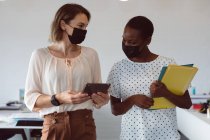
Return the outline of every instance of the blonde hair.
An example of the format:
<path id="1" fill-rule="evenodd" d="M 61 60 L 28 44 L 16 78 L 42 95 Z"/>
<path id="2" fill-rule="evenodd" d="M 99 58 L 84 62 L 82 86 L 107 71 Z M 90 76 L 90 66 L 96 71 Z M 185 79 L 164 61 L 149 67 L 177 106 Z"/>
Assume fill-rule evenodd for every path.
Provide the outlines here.
<path id="1" fill-rule="evenodd" d="M 63 36 L 63 31 L 60 26 L 60 23 L 62 19 L 65 23 L 69 23 L 73 18 L 74 20 L 75 16 L 81 13 L 86 15 L 88 19 L 89 22 L 91 16 L 88 10 L 83 7 L 83 6 L 76 4 L 66 4 L 64 5 L 58 9 L 58 10 L 55 15 L 54 19 L 51 26 L 51 30 L 50 39 L 48 39 L 52 42 L 58 42 L 62 40 Z"/>

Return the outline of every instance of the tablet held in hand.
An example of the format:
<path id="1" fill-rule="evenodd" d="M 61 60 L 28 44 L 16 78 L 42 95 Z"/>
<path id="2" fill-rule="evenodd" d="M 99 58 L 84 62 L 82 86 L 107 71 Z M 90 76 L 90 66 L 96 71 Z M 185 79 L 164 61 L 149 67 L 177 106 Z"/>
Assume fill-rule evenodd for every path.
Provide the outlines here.
<path id="1" fill-rule="evenodd" d="M 108 93 L 108 88 L 109 90 L 110 84 L 108 83 L 87 83 L 83 91 L 84 93 L 88 93 L 89 97 L 90 96 L 94 93 L 100 92 L 104 93 Z"/>

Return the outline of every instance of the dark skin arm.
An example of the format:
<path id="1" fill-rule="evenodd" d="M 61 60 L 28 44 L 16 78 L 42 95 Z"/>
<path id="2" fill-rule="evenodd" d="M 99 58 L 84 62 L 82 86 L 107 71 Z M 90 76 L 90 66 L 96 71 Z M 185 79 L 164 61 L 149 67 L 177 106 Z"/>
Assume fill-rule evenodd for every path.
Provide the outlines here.
<path id="1" fill-rule="evenodd" d="M 159 81 L 155 81 L 151 84 L 150 89 L 150 91 L 152 95 L 152 97 L 164 97 L 170 101 L 177 106 L 181 108 L 189 109 L 192 105 L 191 98 L 190 98 L 188 90 L 185 91 L 184 95 L 181 96 L 173 94 L 173 93 L 169 91 L 165 85 Z"/>
<path id="2" fill-rule="evenodd" d="M 119 98 L 118 98 L 111 96 L 110 98 L 111 102 L 111 106 L 112 114 L 117 115 L 115 116 L 119 115 L 122 115 L 126 113 L 130 108 L 132 108 L 133 105 L 135 105 L 141 108 L 145 109 L 150 108 L 153 104 L 154 103 L 153 99 L 146 96 L 145 95 L 137 94 L 138 95 L 133 95 L 129 97 L 125 100 L 123 101 Z"/>

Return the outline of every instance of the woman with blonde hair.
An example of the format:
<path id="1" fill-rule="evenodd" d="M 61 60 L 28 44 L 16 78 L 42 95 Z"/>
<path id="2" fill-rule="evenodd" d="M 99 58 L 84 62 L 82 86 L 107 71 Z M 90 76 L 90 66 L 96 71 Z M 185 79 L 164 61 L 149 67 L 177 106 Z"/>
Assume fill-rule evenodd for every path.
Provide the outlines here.
<path id="1" fill-rule="evenodd" d="M 109 95 L 101 92 L 95 93 L 90 96 L 86 93 L 83 93 L 83 89 L 87 83 L 101 83 L 101 74 L 99 61 L 97 53 L 94 49 L 78 45 L 79 44 L 84 41 L 87 31 L 86 29 L 88 25 L 91 16 L 88 10 L 82 6 L 77 4 L 65 4 L 58 10 L 52 23 L 51 32 L 51 38 L 52 44 L 46 48 L 40 48 L 33 52 L 30 60 L 25 89 L 25 97 L 24 99 L 27 106 L 31 111 L 39 111 L 40 115 L 44 118 L 42 133 L 42 140 L 96 140 L 96 130 L 92 112 L 93 108 L 99 108 L 109 102 Z"/>

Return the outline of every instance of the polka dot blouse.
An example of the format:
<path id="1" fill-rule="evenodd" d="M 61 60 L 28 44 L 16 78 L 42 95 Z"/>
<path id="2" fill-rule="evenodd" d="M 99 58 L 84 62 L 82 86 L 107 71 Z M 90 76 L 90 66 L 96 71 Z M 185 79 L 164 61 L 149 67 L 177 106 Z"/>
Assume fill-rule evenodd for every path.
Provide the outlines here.
<path id="1" fill-rule="evenodd" d="M 143 109 L 138 107 L 134 105 L 133 107 L 122 116 L 121 127 L 121 131 L 120 140 L 180 140 L 180 136 L 177 130 L 176 109 L 167 109 L 153 110 Z M 131 61 L 127 58 L 115 63 L 110 72 L 108 78 L 107 83 L 111 83 L 110 94 L 115 97 L 124 100 L 130 96 L 136 94 L 142 94 L 150 97 L 150 92 L 149 88 L 151 84 L 154 80 L 157 80 L 160 73 L 162 67 L 171 64 L 175 64 L 174 59 L 166 58 L 168 57 L 158 56 L 156 59 L 150 62 L 140 63 Z"/>

